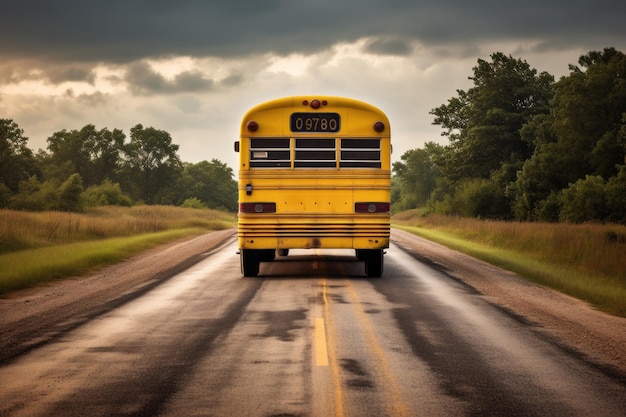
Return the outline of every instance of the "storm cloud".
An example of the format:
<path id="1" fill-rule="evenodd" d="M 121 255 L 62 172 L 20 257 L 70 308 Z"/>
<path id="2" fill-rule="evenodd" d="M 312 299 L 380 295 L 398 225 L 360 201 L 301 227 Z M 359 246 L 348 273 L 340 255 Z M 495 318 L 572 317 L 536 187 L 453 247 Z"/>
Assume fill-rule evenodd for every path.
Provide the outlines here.
<path id="1" fill-rule="evenodd" d="M 30 138 L 32 148 L 45 147 L 45 138 L 60 129 L 79 129 L 88 123 L 101 127 L 127 129 L 139 123 L 168 131 L 180 146 L 182 160 L 189 161 L 217 158 L 233 166 L 237 163 L 229 138 L 235 138 L 241 115 L 251 106 L 267 99 L 288 95 L 313 94 L 343 95 L 369 101 L 387 111 L 393 123 L 394 159 L 399 159 L 403 152 L 429 141 L 445 141 L 428 111 L 444 103 L 459 89 L 465 89 L 477 58 L 486 59 L 496 51 L 527 59 L 530 65 L 558 76 L 568 73 L 568 64 L 575 64 L 581 54 L 611 46 L 626 51 L 626 1 L 528 0 L 519 3 L 496 0 L 146 0 L 5 0 L 0 6 L 0 117 L 14 119 Z"/>
<path id="2" fill-rule="evenodd" d="M 2 24 L 0 28 L 0 59 L 29 59 L 64 62 L 97 62 L 128 63 L 147 58 L 160 58 L 175 55 L 231 57 L 270 52 L 285 55 L 296 52 L 309 53 L 321 50 L 339 42 L 352 42 L 362 38 L 387 38 L 372 49 L 384 53 L 389 46 L 401 47 L 400 39 L 415 40 L 426 46 L 453 43 L 469 43 L 512 38 L 540 39 L 555 48 L 562 48 L 566 45 L 590 45 L 626 34 L 626 3 L 618 1 L 544 0 L 528 0 L 521 2 L 486 0 L 467 1 L 463 0 L 354 0 L 350 1 L 246 0 L 216 1 L 190 0 L 117 0 L 95 1 L 73 0 L 10 0 L 2 5 Z"/>

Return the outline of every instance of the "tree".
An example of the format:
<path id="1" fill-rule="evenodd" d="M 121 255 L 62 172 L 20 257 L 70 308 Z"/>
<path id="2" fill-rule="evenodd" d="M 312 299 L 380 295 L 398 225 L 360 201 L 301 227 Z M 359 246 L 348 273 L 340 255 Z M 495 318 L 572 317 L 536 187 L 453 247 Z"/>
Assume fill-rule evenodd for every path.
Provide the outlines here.
<path id="1" fill-rule="evenodd" d="M 92 170 L 91 151 L 95 142 L 95 127 L 92 125 L 88 125 L 79 130 L 74 130 L 70 131 L 64 130 L 56 132 L 47 139 L 48 145 L 48 150 L 51 154 L 50 163 L 56 166 L 61 166 L 69 164 L 69 169 L 74 173 L 78 173 L 85 179 L 87 184 L 91 185 L 90 177 Z M 62 180 L 61 177 L 56 179 Z"/>
<path id="2" fill-rule="evenodd" d="M 407 151 L 401 158 L 401 162 L 393 162 L 393 171 L 400 185 L 400 192 L 401 196 L 395 204 L 394 210 L 401 210 L 412 209 L 418 207 L 425 206 L 434 190 L 437 184 L 437 178 L 441 175 L 437 163 L 444 151 L 444 147 L 433 142 L 427 142 L 423 149 L 415 149 Z"/>
<path id="3" fill-rule="evenodd" d="M 599 175 L 606 179 L 617 174 L 619 164 L 623 164 L 626 153 L 626 137 L 623 133 L 626 120 L 626 56 L 612 48 L 607 48 L 602 51 L 593 51 L 579 58 L 580 67 L 570 65 L 570 75 L 561 79 L 556 85 L 553 106 L 554 122 L 553 129 L 558 139 L 554 152 L 567 151 L 562 155 L 569 173 L 568 184 L 589 175 Z"/>
<path id="4" fill-rule="evenodd" d="M 626 56 L 612 48 L 606 48 L 603 52 L 593 51 L 579 58 L 579 66 L 570 66 L 571 73 L 557 82 L 554 87 L 555 92 L 550 115 L 534 118 L 522 131 L 526 140 L 534 143 L 536 148 L 532 157 L 526 161 L 515 183 L 510 189 L 515 197 L 514 212 L 518 219 L 538 219 L 539 209 L 546 206 L 543 201 L 589 176 L 598 176 L 606 182 L 617 175 L 625 161 L 626 151 Z M 574 218 L 568 214 L 568 220 Z"/>
<path id="5" fill-rule="evenodd" d="M 452 152 L 442 169 L 444 175 L 454 182 L 470 178 L 488 178 L 504 164 L 514 161 L 523 161 L 533 153 L 533 145 L 522 139 L 520 133 L 522 126 L 536 115 L 548 113 L 554 79 L 552 75 L 545 72 L 539 74 L 524 61 L 498 52 L 491 55 L 491 63 L 479 58 L 477 66 L 473 68 L 474 76 L 468 78 L 474 81 L 474 86 L 467 91 L 457 90 L 458 96 L 449 100 L 447 104 L 430 111 L 435 117 L 433 124 L 440 125 L 445 129 L 443 134 L 450 138 Z"/>
<path id="6" fill-rule="evenodd" d="M 70 170 L 81 175 L 84 180 L 86 186 L 99 184 L 106 179 L 115 179 L 121 160 L 121 153 L 124 145 L 125 135 L 121 130 L 115 129 L 111 132 L 106 128 L 97 131 L 94 125 L 90 124 L 78 130 L 56 132 L 48 138 L 48 149 L 51 153 L 50 162 L 51 166 L 63 167 L 70 163 Z"/>
<path id="7" fill-rule="evenodd" d="M 172 184 L 178 176 L 182 168 L 182 164 L 177 153 L 179 146 L 172 143 L 171 136 L 167 132 L 150 127 L 146 128 L 139 124 L 131 128 L 130 143 L 124 146 L 124 154 L 125 158 L 124 165 L 125 180 L 131 193 L 135 199 L 139 199 L 149 204 L 158 203 L 172 203 L 159 198 L 159 193 L 166 187 Z"/>
<path id="8" fill-rule="evenodd" d="M 107 179 L 113 181 L 117 179 L 118 175 L 118 171 L 121 165 L 122 152 L 126 136 L 121 130 L 117 129 L 110 130 L 104 128 L 97 132 L 96 140 L 91 150 L 91 155 L 93 167 L 93 171 L 92 184 L 100 184 Z"/>
<path id="9" fill-rule="evenodd" d="M 180 205 L 186 200 L 196 198 L 210 208 L 218 208 L 225 209 L 232 212 L 237 211 L 237 183 L 234 179 L 232 169 L 225 164 L 218 160 L 214 159 L 210 162 L 206 161 L 202 161 L 196 164 L 184 163 L 183 171 L 174 188 L 179 191 L 176 199 Z"/>
<path id="10" fill-rule="evenodd" d="M 18 192 L 20 182 L 27 180 L 34 175 L 41 175 L 32 151 L 27 146 L 28 138 L 24 137 L 23 131 L 13 120 L 7 119 L 0 119 L 0 184 L 3 184 L 5 198 L 0 199 L 0 206 L 2 206 L 2 201 L 7 202 L 6 193 L 6 188 L 12 193 Z"/>

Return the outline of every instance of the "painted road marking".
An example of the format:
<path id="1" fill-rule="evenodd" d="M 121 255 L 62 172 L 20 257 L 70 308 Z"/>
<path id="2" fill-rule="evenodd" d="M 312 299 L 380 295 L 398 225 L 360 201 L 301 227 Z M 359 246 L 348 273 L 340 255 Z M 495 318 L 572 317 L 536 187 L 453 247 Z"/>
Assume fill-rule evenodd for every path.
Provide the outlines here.
<path id="1" fill-rule="evenodd" d="M 315 337 L 316 359 L 316 365 L 325 367 L 329 366 L 325 324 L 323 318 L 315 318 Z"/>
<path id="2" fill-rule="evenodd" d="M 319 366 L 326 366 L 330 368 L 334 395 L 334 408 L 333 417 L 344 417 L 343 393 L 340 374 L 340 367 L 337 359 L 333 325 L 328 294 L 328 286 L 326 277 L 321 279 L 322 294 L 322 298 L 324 309 L 323 314 L 324 318 L 315 318 L 315 325 L 316 364 Z"/>

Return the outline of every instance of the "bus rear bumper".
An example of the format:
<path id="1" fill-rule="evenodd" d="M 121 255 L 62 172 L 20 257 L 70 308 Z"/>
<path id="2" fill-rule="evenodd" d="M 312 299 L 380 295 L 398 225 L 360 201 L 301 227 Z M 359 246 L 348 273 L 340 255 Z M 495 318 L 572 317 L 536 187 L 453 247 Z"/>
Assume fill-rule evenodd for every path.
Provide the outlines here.
<path id="1" fill-rule="evenodd" d="M 389 235 L 380 235 L 382 236 L 359 237 L 335 237 L 323 236 L 301 237 L 239 237 L 239 248 L 242 249 L 342 249 L 384 249 L 389 247 Z"/>

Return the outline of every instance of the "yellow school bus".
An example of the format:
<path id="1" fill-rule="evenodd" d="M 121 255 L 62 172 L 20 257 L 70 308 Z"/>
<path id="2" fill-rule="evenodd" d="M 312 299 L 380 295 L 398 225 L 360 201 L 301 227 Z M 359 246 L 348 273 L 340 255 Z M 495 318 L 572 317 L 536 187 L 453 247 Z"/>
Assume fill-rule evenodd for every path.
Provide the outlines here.
<path id="1" fill-rule="evenodd" d="M 258 276 L 261 262 L 270 262 L 277 256 L 287 256 L 291 248 L 346 248 L 355 249 L 356 260 L 364 262 L 366 276 L 379 278 L 383 272 L 383 253 L 389 245 L 390 227 L 390 125 L 387 116 L 379 109 L 368 103 L 348 98 L 329 96 L 294 96 L 267 101 L 252 108 L 244 116 L 241 123 L 239 141 L 235 142 L 235 150 L 240 153 L 238 188 L 239 211 L 238 216 L 238 240 L 242 274 L 246 276 Z"/>

